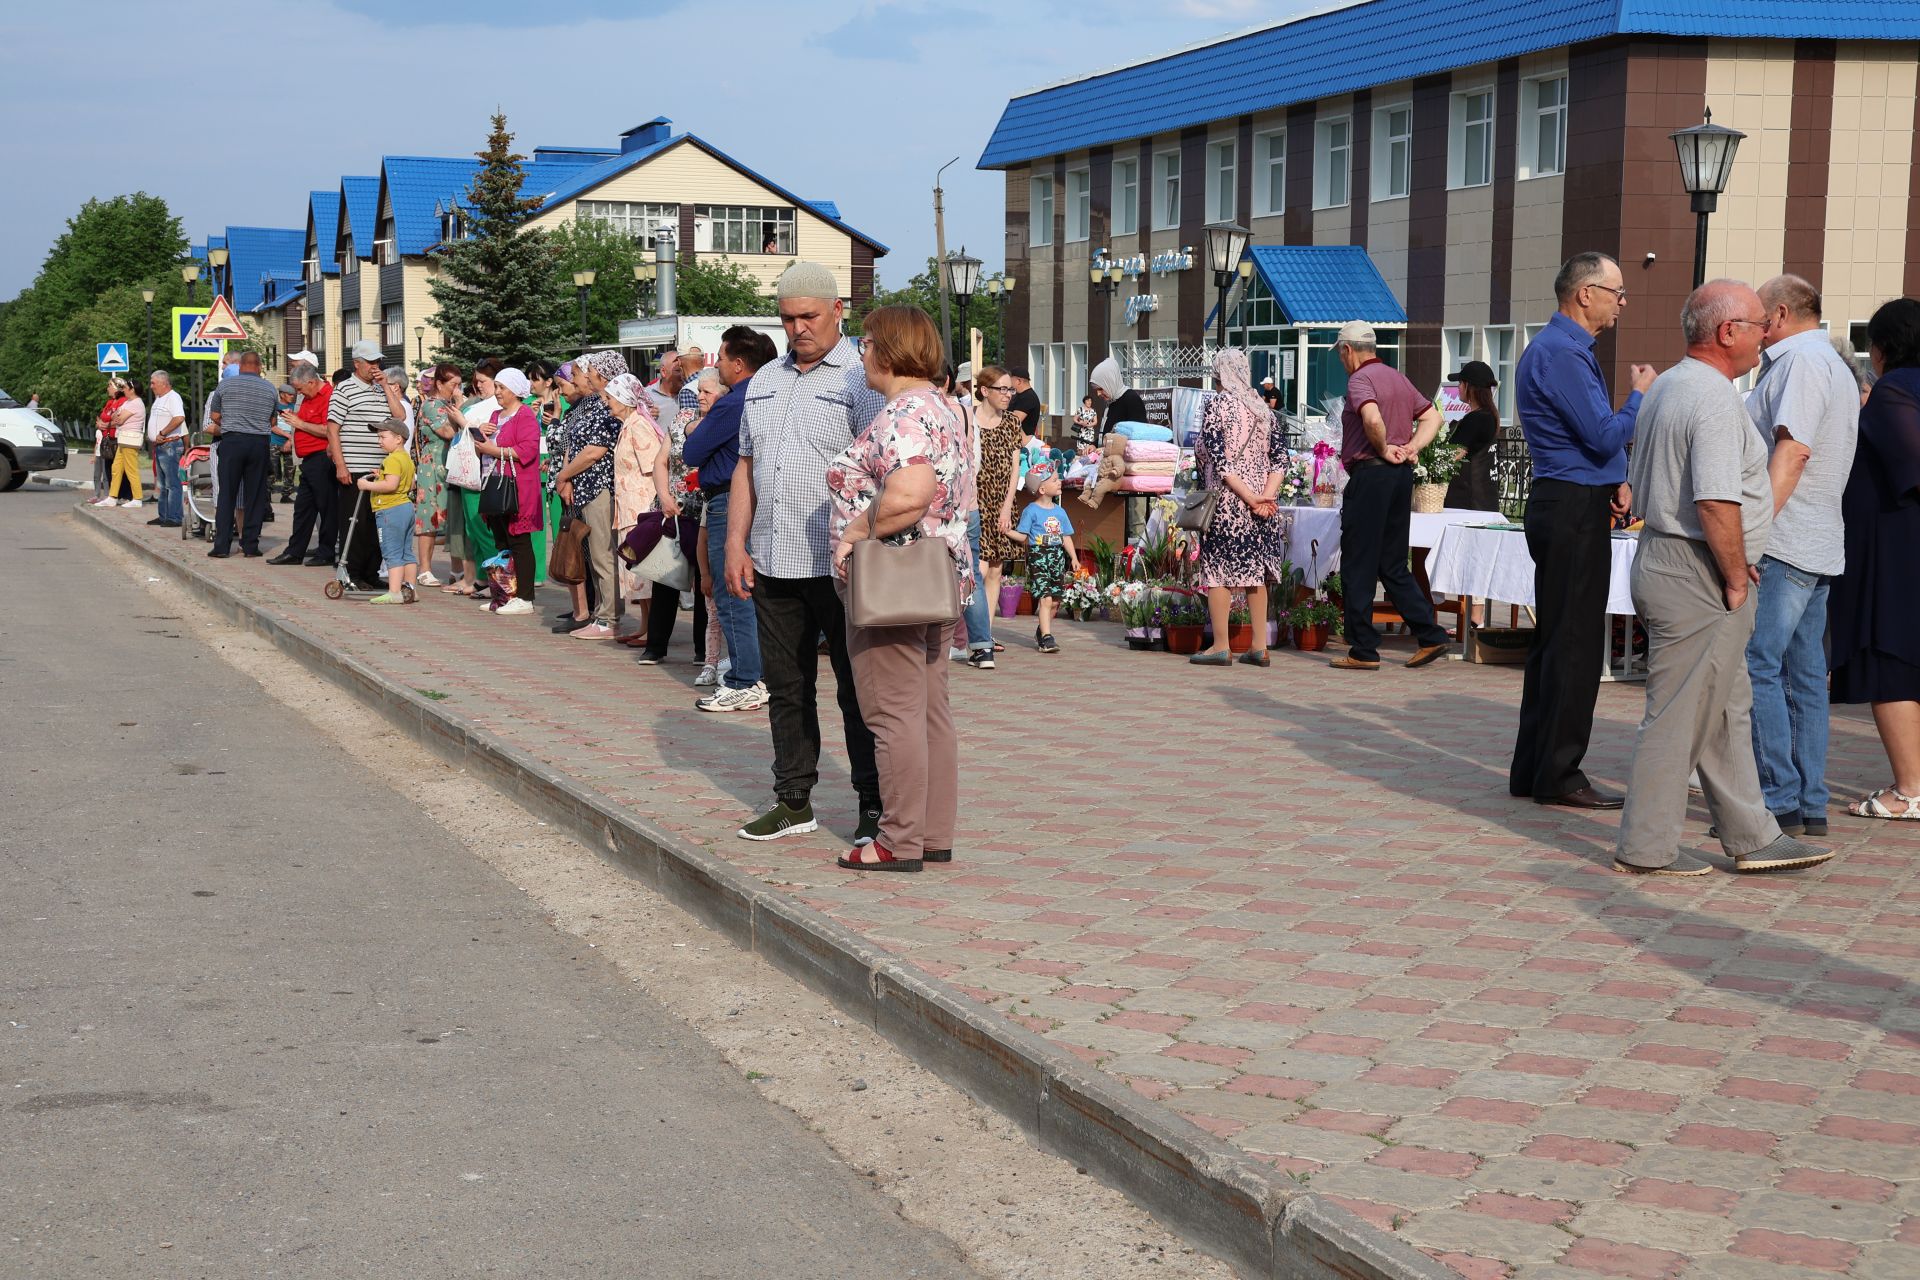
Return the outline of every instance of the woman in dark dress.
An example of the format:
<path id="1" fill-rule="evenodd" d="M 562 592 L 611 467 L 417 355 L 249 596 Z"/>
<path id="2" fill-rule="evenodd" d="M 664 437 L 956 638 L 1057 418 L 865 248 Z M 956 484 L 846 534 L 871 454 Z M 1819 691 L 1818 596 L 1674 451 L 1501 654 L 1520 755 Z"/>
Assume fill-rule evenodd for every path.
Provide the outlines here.
<path id="1" fill-rule="evenodd" d="M 1485 362 L 1470 361 L 1448 380 L 1460 387 L 1462 398 L 1474 407 L 1453 425 L 1449 443 L 1465 451 L 1465 467 L 1449 484 L 1444 500 L 1447 509 L 1499 511 L 1498 490 L 1494 474 L 1495 446 L 1500 424 L 1493 389 L 1497 384 L 1493 371 Z"/>
<path id="2" fill-rule="evenodd" d="M 1849 807 L 1856 816 L 1920 822 L 1920 595 L 1914 591 L 1916 554 L 1920 549 L 1920 301 L 1903 297 L 1880 306 L 1868 325 L 1869 353 L 1877 380 L 1860 415 L 1858 446 L 1843 500 L 1845 567 L 1831 594 L 1831 695 L 1834 703 L 1869 703 L 1893 772 L 1893 783 Z"/>
<path id="3" fill-rule="evenodd" d="M 1144 402 L 1138 393 L 1123 384 L 1117 362 L 1110 357 L 1095 366 L 1089 376 L 1096 400 L 1105 406 L 1101 430 L 1103 435 L 1124 422 L 1148 422 Z"/>

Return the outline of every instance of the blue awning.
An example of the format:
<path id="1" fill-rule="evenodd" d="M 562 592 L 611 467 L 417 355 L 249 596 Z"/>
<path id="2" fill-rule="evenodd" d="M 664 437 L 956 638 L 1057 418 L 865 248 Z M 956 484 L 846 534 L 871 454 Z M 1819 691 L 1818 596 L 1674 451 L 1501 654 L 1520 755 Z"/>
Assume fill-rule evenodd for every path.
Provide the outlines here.
<path id="1" fill-rule="evenodd" d="M 1350 245 L 1324 246 L 1277 245 L 1253 247 L 1248 251 L 1265 286 L 1274 297 L 1287 324 L 1341 324 L 1358 319 L 1373 324 L 1406 324 L 1407 314 L 1363 247 Z"/>

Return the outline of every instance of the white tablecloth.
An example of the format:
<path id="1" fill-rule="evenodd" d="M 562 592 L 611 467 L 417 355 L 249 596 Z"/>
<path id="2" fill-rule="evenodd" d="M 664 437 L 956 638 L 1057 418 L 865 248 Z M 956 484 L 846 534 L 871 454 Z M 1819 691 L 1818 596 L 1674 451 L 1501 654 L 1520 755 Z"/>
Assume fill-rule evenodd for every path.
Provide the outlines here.
<path id="1" fill-rule="evenodd" d="M 1282 507 L 1281 512 L 1292 517 L 1292 528 L 1287 540 L 1287 558 L 1304 575 L 1309 585 L 1318 586 L 1325 577 L 1340 568 L 1340 508 Z M 1498 518 L 1495 513 L 1473 510 L 1446 509 L 1436 513 L 1414 513 L 1410 519 L 1409 543 L 1412 548 L 1433 548 L 1438 546 L 1446 530 L 1453 525 L 1470 522 L 1484 522 Z"/>
<path id="2" fill-rule="evenodd" d="M 1535 568 L 1522 530 L 1481 528 L 1458 524 L 1448 528 L 1426 564 L 1433 591 L 1459 596 L 1468 596 L 1532 607 L 1535 603 Z M 1611 542 L 1611 562 L 1607 613 L 1633 616 L 1630 588 L 1631 569 L 1637 548 L 1637 537 L 1616 535 Z"/>

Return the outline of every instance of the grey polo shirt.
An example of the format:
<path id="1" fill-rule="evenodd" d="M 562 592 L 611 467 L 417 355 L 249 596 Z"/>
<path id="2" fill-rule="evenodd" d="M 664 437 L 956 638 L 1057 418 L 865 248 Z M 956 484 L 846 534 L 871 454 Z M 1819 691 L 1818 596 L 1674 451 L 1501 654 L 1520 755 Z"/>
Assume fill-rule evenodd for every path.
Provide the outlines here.
<path id="1" fill-rule="evenodd" d="M 207 413 L 221 413 L 220 430 L 223 435 L 269 435 L 281 409 L 276 387 L 257 373 L 239 373 L 220 380 L 206 404 Z"/>
<path id="2" fill-rule="evenodd" d="M 755 507 L 748 548 L 756 571 L 777 578 L 827 577 L 831 574 L 830 493 L 826 481 L 827 468 L 884 407 L 885 398 L 868 386 L 860 355 L 853 341 L 843 336 L 823 360 L 804 372 L 797 368 L 791 352 L 755 373 L 747 392 L 739 435 L 739 456 L 751 460 Z"/>
<path id="3" fill-rule="evenodd" d="M 1767 472 L 1768 451 L 1753 430 L 1735 385 L 1716 368 L 1689 356 L 1659 376 L 1640 407 L 1629 475 L 1635 514 L 1643 517 L 1647 531 L 1705 542 L 1706 536 L 1695 504 L 1702 500 L 1740 503 L 1747 561 L 1755 564 L 1767 547 L 1772 518 L 1772 497 Z"/>
<path id="4" fill-rule="evenodd" d="M 1856 450 L 1860 401 L 1857 379 L 1832 346 L 1828 333 L 1817 328 L 1782 340 L 1765 351 L 1758 379 L 1745 404 L 1767 450 L 1777 448 L 1776 428 L 1785 427 L 1794 440 L 1812 452 L 1792 494 L 1775 516 L 1765 554 L 1811 574 L 1839 575 L 1845 567 L 1842 499 Z"/>

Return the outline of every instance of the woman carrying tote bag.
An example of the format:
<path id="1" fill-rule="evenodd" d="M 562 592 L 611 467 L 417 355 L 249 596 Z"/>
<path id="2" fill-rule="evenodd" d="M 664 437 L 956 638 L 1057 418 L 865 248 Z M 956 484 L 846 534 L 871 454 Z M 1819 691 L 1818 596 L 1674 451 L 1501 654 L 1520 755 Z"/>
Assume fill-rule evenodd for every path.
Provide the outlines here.
<path id="1" fill-rule="evenodd" d="M 497 461 L 475 503 L 497 512 L 487 517 L 495 540 L 512 554 L 516 598 L 497 610 L 502 614 L 531 614 L 538 571 L 532 537 L 545 527 L 541 498 L 539 425 L 533 410 L 521 401 L 528 391 L 528 381 L 518 369 L 503 368 L 494 377 L 498 407 L 491 416 L 491 432 L 484 437 L 475 430 L 474 448 L 483 456 Z"/>
<path id="2" fill-rule="evenodd" d="M 878 839 L 837 860 L 841 868 L 918 872 L 925 861 L 951 861 L 957 812 L 959 751 L 948 699 L 948 651 L 959 609 L 975 590 L 966 520 L 959 501 L 972 464 L 962 421 L 931 384 L 944 367 L 942 343 L 931 321 L 917 308 L 888 305 L 867 316 L 860 346 L 868 384 L 887 398 L 886 406 L 828 469 L 836 582 L 848 607 L 848 647 L 863 718 L 874 734 L 883 813 Z M 926 606 L 902 612 L 894 602 L 906 595 L 923 598 Z M 858 619 L 889 615 L 889 625 L 861 625 Z"/>

